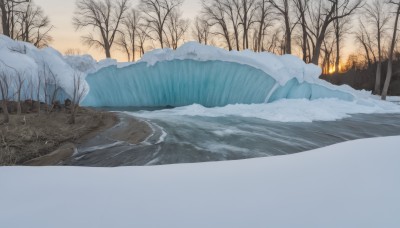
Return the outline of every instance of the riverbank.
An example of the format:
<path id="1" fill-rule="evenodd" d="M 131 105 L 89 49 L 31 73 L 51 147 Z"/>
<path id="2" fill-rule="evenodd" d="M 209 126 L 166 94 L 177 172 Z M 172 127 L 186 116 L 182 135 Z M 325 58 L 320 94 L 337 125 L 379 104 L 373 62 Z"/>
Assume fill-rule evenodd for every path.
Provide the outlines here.
<path id="1" fill-rule="evenodd" d="M 118 117 L 113 113 L 81 108 L 77 114 L 76 119 L 76 124 L 72 125 L 68 123 L 69 114 L 65 112 L 56 112 L 48 114 L 42 113 L 40 116 L 35 113 L 31 114 L 25 114 L 20 116 L 14 115 L 10 115 L 10 123 L 6 124 L 0 126 L 0 165 L 55 165 L 60 161 L 72 155 L 77 145 L 93 137 L 101 132 L 114 126 L 118 123 Z"/>

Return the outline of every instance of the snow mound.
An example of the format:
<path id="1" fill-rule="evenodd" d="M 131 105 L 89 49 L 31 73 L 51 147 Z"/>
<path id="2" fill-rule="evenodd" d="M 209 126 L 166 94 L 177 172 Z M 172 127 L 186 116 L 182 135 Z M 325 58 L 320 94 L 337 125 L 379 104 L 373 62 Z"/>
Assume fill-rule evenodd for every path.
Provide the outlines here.
<path id="1" fill-rule="evenodd" d="M 400 209 L 400 154 L 397 150 L 400 146 L 400 136 L 394 137 L 367 139 L 347 142 L 307 152 L 292 155 L 234 161 L 146 167 L 96 168 L 50 167 L 37 168 L 19 167 L 0 168 L 0 215 L 2 227 L 78 228 L 97 227 L 130 227 L 151 228 L 155 227 L 194 228 L 214 227 L 225 228 L 306 227 L 314 228 L 327 227 L 337 227 L 350 228 L 356 227 L 371 228 L 379 227 L 394 228 L 400 227 L 399 213 Z"/>

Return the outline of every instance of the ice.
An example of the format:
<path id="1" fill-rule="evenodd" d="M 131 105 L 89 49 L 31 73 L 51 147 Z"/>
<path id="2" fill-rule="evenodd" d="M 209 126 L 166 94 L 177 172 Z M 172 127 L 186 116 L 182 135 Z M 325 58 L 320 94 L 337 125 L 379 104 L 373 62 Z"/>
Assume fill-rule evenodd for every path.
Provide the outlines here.
<path id="1" fill-rule="evenodd" d="M 15 71 L 21 72 L 26 82 L 31 82 L 36 85 L 44 63 L 48 64 L 49 69 L 54 73 L 58 82 L 62 87 L 57 99 L 62 100 L 71 96 L 73 89 L 73 76 L 77 73 L 87 77 L 83 86 L 89 91 L 82 104 L 88 106 L 183 106 L 197 104 L 207 107 L 218 107 L 233 104 L 256 104 L 269 103 L 282 99 L 307 99 L 312 100 L 324 98 L 337 98 L 344 101 L 360 101 L 370 97 L 372 92 L 364 91 L 357 91 L 347 86 L 335 86 L 318 78 L 321 72 L 320 68 L 311 64 L 306 64 L 297 57 L 290 55 L 279 56 L 269 53 L 256 53 L 248 50 L 242 51 L 229 51 L 211 46 L 207 46 L 192 42 L 182 45 L 178 50 L 164 49 L 155 50 L 145 54 L 141 60 L 135 63 L 119 63 L 112 59 L 107 59 L 97 62 L 90 55 L 76 56 L 64 56 L 54 49 L 50 48 L 39 49 L 28 43 L 13 40 L 0 34 L 0 69 L 15 78 Z M 12 82 L 9 94 L 11 100 L 15 94 L 15 86 Z M 23 99 L 29 97 L 27 83 L 22 92 Z M 44 101 L 44 92 L 41 90 L 40 99 Z"/>
<path id="2" fill-rule="evenodd" d="M 200 104 L 206 107 L 224 106 L 230 104 L 259 104 L 287 98 L 302 99 L 337 98 L 347 101 L 352 101 L 358 92 L 346 87 L 337 87 L 318 79 L 322 69 L 314 65 L 305 63 L 297 57 L 290 55 L 279 56 L 269 53 L 256 53 L 248 50 L 242 51 L 228 51 L 215 47 L 202 45 L 194 42 L 188 42 L 176 50 L 166 49 L 158 49 L 145 54 L 141 60 L 136 63 L 127 63 L 121 64 L 109 62 L 102 64 L 101 69 L 88 75 L 87 80 L 90 86 L 90 92 L 83 102 L 86 106 L 184 106 L 194 104 Z"/>
<path id="3" fill-rule="evenodd" d="M 338 98 L 348 101 L 355 99 L 350 93 L 329 88 L 322 85 L 305 82 L 300 83 L 297 78 L 293 78 L 283 86 L 272 76 L 261 70 L 245 64 L 216 60 L 199 61 L 190 59 L 176 60 L 159 61 L 152 65 L 142 62 L 119 68 L 115 66 L 106 67 L 93 74 L 89 74 L 86 79 L 90 86 L 90 91 L 83 101 L 83 105 L 96 107 L 109 106 L 115 107 L 130 106 L 184 106 L 194 104 L 200 104 L 207 107 L 225 106 L 229 104 L 258 104 L 286 98 L 304 98 L 308 99 L 331 98 Z"/>

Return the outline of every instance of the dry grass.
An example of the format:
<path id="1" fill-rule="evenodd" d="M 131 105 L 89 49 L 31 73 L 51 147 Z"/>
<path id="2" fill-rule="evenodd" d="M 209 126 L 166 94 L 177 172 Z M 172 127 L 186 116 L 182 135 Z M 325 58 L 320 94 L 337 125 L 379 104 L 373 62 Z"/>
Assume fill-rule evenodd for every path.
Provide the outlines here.
<path id="1" fill-rule="evenodd" d="M 72 125 L 68 124 L 69 113 L 59 112 L 48 114 L 42 114 L 38 116 L 37 114 L 28 114 L 19 116 L 15 115 L 10 115 L 10 123 L 6 124 L 0 125 L 0 165 L 20 165 L 27 161 L 50 153 L 62 145 L 69 142 L 73 143 L 77 143 L 95 134 L 96 132 L 112 125 L 116 122 L 116 118 L 113 114 L 84 109 L 80 109 L 76 117 L 76 124 Z"/>

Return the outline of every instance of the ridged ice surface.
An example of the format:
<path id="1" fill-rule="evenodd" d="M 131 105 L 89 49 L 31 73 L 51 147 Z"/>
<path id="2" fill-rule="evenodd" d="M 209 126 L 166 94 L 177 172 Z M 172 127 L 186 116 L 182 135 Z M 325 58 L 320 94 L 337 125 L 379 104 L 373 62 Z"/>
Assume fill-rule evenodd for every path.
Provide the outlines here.
<path id="1" fill-rule="evenodd" d="M 143 62 L 120 68 L 116 66 L 110 66 L 88 75 L 86 79 L 90 88 L 89 94 L 84 98 L 83 105 L 97 107 L 108 106 L 112 107 L 135 106 L 182 106 L 194 104 L 200 104 L 207 107 L 224 106 L 230 104 L 253 104 L 266 103 L 285 98 L 304 98 L 308 99 L 329 98 L 337 98 L 348 101 L 353 100 L 353 96 L 345 92 L 328 88 L 324 86 L 303 81 L 301 84 L 296 77 L 282 85 L 273 77 L 264 71 L 248 65 L 231 62 L 214 60 L 204 61 L 187 59 L 179 60 L 159 61 L 152 65 Z"/>

